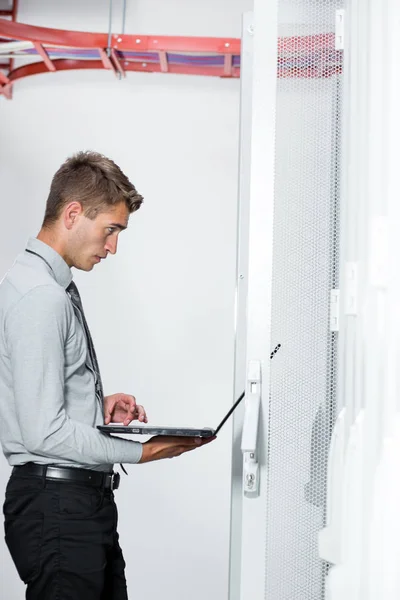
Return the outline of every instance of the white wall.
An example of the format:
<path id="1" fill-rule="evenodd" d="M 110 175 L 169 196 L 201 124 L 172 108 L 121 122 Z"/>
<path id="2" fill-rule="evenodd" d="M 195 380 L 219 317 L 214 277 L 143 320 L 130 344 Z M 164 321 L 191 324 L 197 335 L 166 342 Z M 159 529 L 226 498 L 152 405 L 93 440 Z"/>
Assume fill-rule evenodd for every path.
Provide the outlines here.
<path id="1" fill-rule="evenodd" d="M 66 157 L 78 149 L 95 149 L 112 157 L 131 178 L 146 199 L 143 208 L 132 217 L 130 229 L 121 236 L 119 253 L 91 274 L 76 273 L 102 368 L 106 393 L 121 391 L 135 394 L 146 407 L 152 422 L 214 426 L 232 402 L 233 360 L 233 311 L 235 276 L 238 117 L 239 81 L 184 76 L 132 74 L 120 82 L 109 73 L 88 71 L 37 76 L 16 84 L 12 102 L 0 99 L 0 159 L 1 201 L 0 278 L 31 234 L 37 234 L 52 174 Z M 231 431 L 229 425 L 213 445 L 176 460 L 129 468 L 117 496 L 120 513 L 120 533 L 127 563 L 127 577 L 132 596 L 181 600 L 190 594 L 191 600 L 227 598 L 229 539 Z M 126 33 L 240 36 L 241 13 L 251 7 L 251 0 L 210 0 L 199 2 L 184 0 L 128 0 Z M 22 0 L 19 14 L 21 22 L 91 31 L 107 31 L 108 1 L 60 2 Z M 3 542 L 0 543 L 0 600 L 20 600 L 23 592 Z M 0 463 L 0 490 L 4 489 L 10 470 L 4 459 Z M 118 30 L 120 21 L 116 16 L 114 30 Z M 116 12 L 123 3 L 114 2 Z"/>

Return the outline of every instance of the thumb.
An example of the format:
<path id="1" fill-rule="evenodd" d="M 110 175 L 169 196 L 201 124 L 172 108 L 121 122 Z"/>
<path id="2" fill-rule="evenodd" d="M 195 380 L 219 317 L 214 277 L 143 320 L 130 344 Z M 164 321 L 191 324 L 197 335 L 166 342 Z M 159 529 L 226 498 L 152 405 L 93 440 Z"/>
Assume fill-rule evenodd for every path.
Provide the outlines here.
<path id="1" fill-rule="evenodd" d="M 183 438 L 181 443 L 186 446 L 200 446 L 202 443 L 202 439 L 199 437 L 186 437 L 188 438 Z"/>

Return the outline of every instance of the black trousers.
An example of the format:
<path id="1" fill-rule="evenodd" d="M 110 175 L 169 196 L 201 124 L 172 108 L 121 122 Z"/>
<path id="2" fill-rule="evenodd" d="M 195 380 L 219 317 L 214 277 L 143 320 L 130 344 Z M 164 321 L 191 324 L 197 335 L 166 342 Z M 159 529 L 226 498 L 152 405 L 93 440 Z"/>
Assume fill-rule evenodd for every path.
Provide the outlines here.
<path id="1" fill-rule="evenodd" d="M 13 474 L 8 482 L 3 510 L 5 519 L 5 540 L 21 579 L 27 584 L 26 600 L 128 600 L 124 570 L 125 562 L 118 542 L 117 523 L 117 510 L 112 491 L 76 483 L 52 481 L 33 476 L 22 476 Z"/>

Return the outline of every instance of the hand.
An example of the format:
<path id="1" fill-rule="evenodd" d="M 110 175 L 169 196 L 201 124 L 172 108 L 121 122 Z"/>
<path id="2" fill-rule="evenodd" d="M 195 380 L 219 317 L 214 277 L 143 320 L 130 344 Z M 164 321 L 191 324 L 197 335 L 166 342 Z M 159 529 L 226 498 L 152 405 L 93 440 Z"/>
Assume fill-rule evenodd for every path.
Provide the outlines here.
<path id="1" fill-rule="evenodd" d="M 143 423 L 147 423 L 148 421 L 146 413 L 142 405 L 136 405 L 136 400 L 134 396 L 121 393 L 117 393 L 109 396 L 104 397 L 104 422 L 107 426 L 110 422 L 123 423 L 125 426 L 130 424 L 132 420 L 137 420 Z"/>
<path id="2" fill-rule="evenodd" d="M 139 463 L 143 463 L 168 458 L 173 458 L 190 451 L 205 445 L 216 439 L 216 437 L 207 438 L 191 437 L 163 436 L 155 436 L 143 444 L 143 453 Z"/>

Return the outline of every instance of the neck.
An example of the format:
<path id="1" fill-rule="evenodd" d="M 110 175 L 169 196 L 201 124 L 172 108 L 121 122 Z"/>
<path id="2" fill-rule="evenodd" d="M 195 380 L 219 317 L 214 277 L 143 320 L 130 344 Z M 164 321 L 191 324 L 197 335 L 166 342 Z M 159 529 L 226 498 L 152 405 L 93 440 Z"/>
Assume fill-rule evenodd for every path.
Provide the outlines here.
<path id="1" fill-rule="evenodd" d="M 69 267 L 73 266 L 70 262 L 68 258 L 62 238 L 54 228 L 42 227 L 38 235 L 37 234 L 37 239 L 41 241 L 49 246 L 55 250 L 65 261 Z"/>

